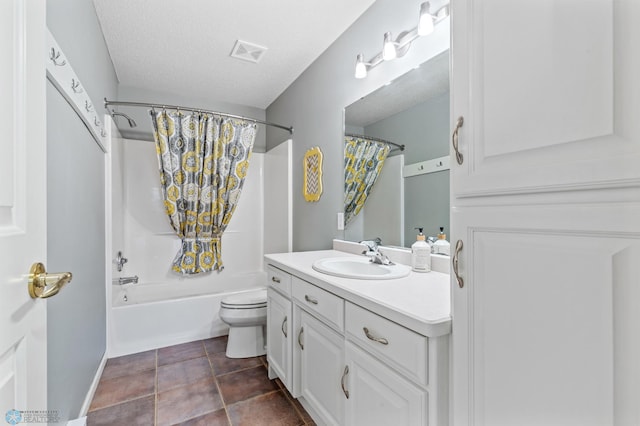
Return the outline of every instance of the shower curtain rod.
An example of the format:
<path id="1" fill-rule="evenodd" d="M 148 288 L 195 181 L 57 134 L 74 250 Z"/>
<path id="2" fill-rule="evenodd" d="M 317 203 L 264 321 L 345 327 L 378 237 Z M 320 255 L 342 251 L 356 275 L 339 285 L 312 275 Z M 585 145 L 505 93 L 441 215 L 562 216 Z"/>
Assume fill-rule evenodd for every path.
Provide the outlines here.
<path id="1" fill-rule="evenodd" d="M 209 110 L 198 108 L 179 106 L 175 105 L 157 104 L 140 102 L 118 101 L 110 101 L 104 98 L 104 107 L 106 108 L 111 105 L 152 108 L 180 110 L 213 114 L 219 115 L 231 118 L 240 119 L 250 121 L 258 124 L 262 124 L 279 128 L 286 130 L 291 134 L 293 134 L 293 127 L 289 126 L 289 127 L 282 125 L 252 118 Z"/>
<path id="2" fill-rule="evenodd" d="M 363 135 L 353 134 L 345 134 L 346 137 L 351 137 L 364 139 L 385 143 L 391 145 L 392 145 L 398 148 L 402 151 L 404 151 L 406 145 L 402 145 L 395 143 L 382 139 L 367 136 Z"/>

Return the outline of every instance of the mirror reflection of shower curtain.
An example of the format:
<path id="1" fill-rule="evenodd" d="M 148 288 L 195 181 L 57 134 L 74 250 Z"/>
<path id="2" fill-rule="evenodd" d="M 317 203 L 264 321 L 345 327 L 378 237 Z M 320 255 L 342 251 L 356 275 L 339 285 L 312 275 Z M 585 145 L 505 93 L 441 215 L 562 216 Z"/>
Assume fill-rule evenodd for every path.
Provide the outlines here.
<path id="1" fill-rule="evenodd" d="M 182 246 L 173 261 L 172 271 L 188 275 L 223 269 L 221 239 L 237 205 L 245 179 L 256 134 L 256 123 L 209 114 L 159 111 L 151 110 L 151 114 L 160 171 L 160 178 L 166 212 L 173 228 L 182 241 Z"/>
<path id="2" fill-rule="evenodd" d="M 382 169 L 385 160 L 389 153 L 390 149 L 389 145 L 384 143 L 357 137 L 345 137 L 345 144 L 344 156 L 345 166 L 345 196 L 344 207 L 345 225 L 347 225 L 362 209 Z"/>

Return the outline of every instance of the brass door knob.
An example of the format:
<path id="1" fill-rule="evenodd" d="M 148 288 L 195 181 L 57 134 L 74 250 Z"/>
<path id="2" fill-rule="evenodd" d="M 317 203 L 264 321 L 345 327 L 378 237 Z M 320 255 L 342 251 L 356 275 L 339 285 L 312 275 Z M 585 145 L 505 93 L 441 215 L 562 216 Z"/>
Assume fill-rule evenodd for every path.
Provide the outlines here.
<path id="1" fill-rule="evenodd" d="M 41 263 L 34 263 L 31 268 L 29 275 L 28 286 L 29 293 L 32 298 L 47 298 L 55 295 L 68 283 L 72 280 L 72 275 L 70 272 L 52 273 L 47 273 L 45 266 Z"/>

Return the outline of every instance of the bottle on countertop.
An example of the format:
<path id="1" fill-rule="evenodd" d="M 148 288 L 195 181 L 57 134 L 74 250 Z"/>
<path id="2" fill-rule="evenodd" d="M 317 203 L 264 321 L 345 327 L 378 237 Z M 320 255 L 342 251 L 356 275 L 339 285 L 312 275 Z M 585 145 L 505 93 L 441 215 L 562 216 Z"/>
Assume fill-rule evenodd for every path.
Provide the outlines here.
<path id="1" fill-rule="evenodd" d="M 438 238 L 433 245 L 433 254 L 440 254 L 450 256 L 450 243 L 446 239 L 446 234 L 444 234 L 444 228 L 440 226 L 440 233 L 438 234 Z"/>
<path id="2" fill-rule="evenodd" d="M 412 270 L 418 272 L 431 272 L 431 246 L 426 242 L 426 238 L 423 232 L 423 228 L 414 228 L 419 230 L 416 242 L 411 247 L 411 254 Z"/>

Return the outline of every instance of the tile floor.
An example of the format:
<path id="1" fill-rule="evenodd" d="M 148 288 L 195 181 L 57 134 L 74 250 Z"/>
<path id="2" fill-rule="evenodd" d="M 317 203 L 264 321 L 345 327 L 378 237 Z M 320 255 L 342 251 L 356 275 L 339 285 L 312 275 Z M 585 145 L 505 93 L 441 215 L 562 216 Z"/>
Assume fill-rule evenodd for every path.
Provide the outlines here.
<path id="1" fill-rule="evenodd" d="M 89 410 L 87 421 L 88 426 L 107 425 L 140 425 L 145 426 L 176 425 L 231 426 L 248 425 L 252 426 L 269 425 L 288 426 L 315 425 L 303 408 L 288 392 L 279 380 L 268 380 L 265 357 L 241 359 L 230 359 L 225 356 L 227 337 L 223 336 L 110 359 L 107 362 Z"/>

